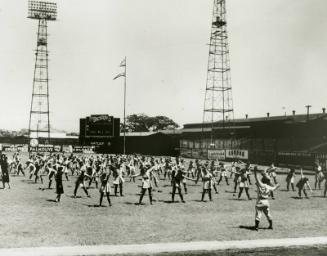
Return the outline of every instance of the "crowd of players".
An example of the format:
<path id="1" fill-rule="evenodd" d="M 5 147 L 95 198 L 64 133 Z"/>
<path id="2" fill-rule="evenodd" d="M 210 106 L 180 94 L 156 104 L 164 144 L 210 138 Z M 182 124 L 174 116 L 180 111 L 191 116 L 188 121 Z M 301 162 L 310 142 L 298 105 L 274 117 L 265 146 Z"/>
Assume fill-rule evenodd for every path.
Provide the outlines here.
<path id="1" fill-rule="evenodd" d="M 196 160 L 187 162 L 180 158 L 143 156 L 137 155 L 97 155 L 31 154 L 27 162 L 23 163 L 19 153 L 15 153 L 10 160 L 5 154 L 1 154 L 0 160 L 3 188 L 10 188 L 9 175 L 26 175 L 36 183 L 40 182 L 50 189 L 55 181 L 56 193 L 56 202 L 60 202 L 61 196 L 64 192 L 63 179 L 68 180 L 76 175 L 73 197 L 76 198 L 79 189 L 83 190 L 87 197 L 90 197 L 88 190 L 93 182 L 100 193 L 99 206 L 102 206 L 103 197 L 106 196 L 109 206 L 112 206 L 110 194 L 123 196 L 125 181 L 136 182 L 136 177 L 140 177 L 142 181 L 138 204 L 141 205 L 144 195 L 148 192 L 150 204 L 153 204 L 153 189 L 159 189 L 161 179 L 169 180 L 172 188 L 171 201 L 174 202 L 176 193 L 179 195 L 181 202 L 185 203 L 184 194 L 188 193 L 187 186 L 187 180 L 197 183 L 202 182 L 202 192 L 201 201 L 204 201 L 206 194 L 211 202 L 213 192 L 218 193 L 218 186 L 224 180 L 228 186 L 232 179 L 233 193 L 235 197 L 238 189 L 238 198 L 241 198 L 244 191 L 250 201 L 249 187 L 252 183 L 251 176 L 254 175 L 257 192 L 256 215 L 255 227 L 257 230 L 262 212 L 266 215 L 270 224 L 268 228 L 272 228 L 272 219 L 270 214 L 268 198 L 274 199 L 274 192 L 279 186 L 277 179 L 277 169 L 273 164 L 265 170 L 258 171 L 258 167 L 239 161 L 227 164 L 219 161 L 204 161 Z M 311 189 L 308 178 L 304 175 L 301 167 L 300 172 L 300 177 L 296 183 L 295 169 L 291 167 L 286 177 L 287 190 L 291 189 L 295 192 L 295 185 L 298 189 L 298 194 L 301 199 L 303 194 L 308 199 L 307 189 Z M 321 166 L 318 162 L 315 166 L 315 188 L 320 189 L 324 180 L 324 198 L 327 194 L 327 182 Z M 261 176 L 257 177 L 260 171 Z"/>

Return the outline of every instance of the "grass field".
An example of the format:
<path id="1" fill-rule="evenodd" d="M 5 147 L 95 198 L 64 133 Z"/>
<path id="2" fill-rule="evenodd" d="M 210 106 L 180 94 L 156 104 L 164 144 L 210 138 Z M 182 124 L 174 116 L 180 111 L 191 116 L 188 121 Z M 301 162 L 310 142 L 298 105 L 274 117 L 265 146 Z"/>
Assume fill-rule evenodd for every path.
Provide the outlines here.
<path id="1" fill-rule="evenodd" d="M 274 256 L 278 255 L 297 256 L 325 256 L 327 253 L 327 247 L 313 247 L 311 248 L 288 248 L 264 249 L 242 250 L 235 250 L 217 251 L 213 251 L 209 252 L 205 251 L 193 252 L 177 253 L 172 254 L 178 256 L 231 256 Z M 171 256 L 171 253 L 162 253 L 155 256 Z"/>
<path id="2" fill-rule="evenodd" d="M 276 200 L 271 200 L 271 206 L 274 223 L 274 230 L 265 229 L 268 225 L 266 220 L 263 216 L 259 232 L 253 231 L 248 228 L 253 225 L 255 200 L 246 200 L 246 195 L 242 194 L 242 200 L 238 200 L 233 195 L 231 185 L 227 186 L 223 180 L 219 187 L 219 194 L 213 194 L 213 202 L 200 202 L 202 188 L 201 184 L 195 185 L 193 181 L 188 181 L 188 188 L 189 192 L 185 197 L 186 203 L 171 203 L 170 187 L 168 181 L 161 181 L 159 191 L 154 192 L 155 203 L 150 206 L 147 193 L 143 200 L 144 205 L 134 205 L 138 202 L 141 180 L 134 183 L 126 182 L 124 188 L 124 197 L 111 197 L 113 207 L 96 207 L 99 199 L 99 191 L 94 188 L 89 189 L 91 198 L 87 198 L 82 190 L 77 191 L 80 198 L 72 199 L 75 177 L 70 177 L 70 182 L 64 181 L 64 188 L 65 192 L 60 203 L 55 203 L 55 190 L 40 189 L 47 186 L 47 177 L 45 184 L 35 184 L 24 177 L 11 177 L 12 189 L 0 190 L 1 205 L 0 216 L 0 247 L 60 246 L 69 245 L 126 244 L 223 240 L 231 240 L 320 236 L 327 236 L 327 199 L 322 197 L 322 190 L 317 190 L 307 199 L 298 199 L 296 192 L 285 192 L 285 176 L 279 175 L 278 179 L 282 185 L 280 190 L 276 194 Z M 250 190 L 251 197 L 255 198 L 256 194 L 253 185 Z M 310 181 L 313 187 L 313 176 Z M 104 205 L 108 205 L 104 197 Z M 178 194 L 175 199 L 179 200 Z"/>

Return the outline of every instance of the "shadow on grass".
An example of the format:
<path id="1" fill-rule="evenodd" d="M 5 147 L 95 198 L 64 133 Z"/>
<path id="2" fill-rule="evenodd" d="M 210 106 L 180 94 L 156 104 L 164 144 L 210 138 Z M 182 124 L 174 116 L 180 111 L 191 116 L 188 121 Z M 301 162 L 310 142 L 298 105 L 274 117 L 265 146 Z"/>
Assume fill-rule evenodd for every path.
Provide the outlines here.
<path id="1" fill-rule="evenodd" d="M 30 180 L 21 180 L 21 182 L 28 184 L 36 184 L 34 181 Z"/>
<path id="2" fill-rule="evenodd" d="M 237 192 L 226 190 L 225 189 L 225 193 L 235 193 Z"/>
<path id="3" fill-rule="evenodd" d="M 42 188 L 40 187 L 37 189 L 43 191 L 48 190 L 53 190 L 53 188 Z"/>
<path id="4" fill-rule="evenodd" d="M 194 187 L 202 186 L 199 184 L 187 184 L 187 186 Z"/>
<path id="5" fill-rule="evenodd" d="M 104 205 L 100 206 L 99 204 L 88 204 L 87 206 L 91 208 L 97 208 L 106 207 Z"/>
<path id="6" fill-rule="evenodd" d="M 211 202 L 207 200 L 202 200 L 204 201 L 197 199 L 195 200 L 190 200 L 194 202 L 204 203 Z"/>
<path id="7" fill-rule="evenodd" d="M 49 202 L 53 202 L 57 203 L 56 200 L 52 199 L 48 199 L 45 201 Z"/>
<path id="8" fill-rule="evenodd" d="M 244 229 L 254 231 L 256 231 L 254 226 L 240 225 L 239 227 L 240 229 Z M 260 227 L 257 229 L 266 230 L 273 230 L 268 228 L 268 227 Z"/>
<path id="9" fill-rule="evenodd" d="M 68 195 L 66 196 L 74 199 L 77 198 L 75 199 L 79 198 L 82 198 L 82 196 L 77 196 L 75 197 L 74 195 L 68 196 Z"/>
<path id="10" fill-rule="evenodd" d="M 322 195 L 314 195 L 310 197 L 317 198 L 326 198 Z"/>
<path id="11" fill-rule="evenodd" d="M 161 201 L 160 199 L 159 202 L 162 202 L 168 204 L 182 203 L 182 201 L 178 201 L 164 200 Z"/>
<path id="12" fill-rule="evenodd" d="M 292 196 L 291 198 L 296 200 L 300 200 L 304 198 L 302 198 L 297 196 Z"/>
<path id="13" fill-rule="evenodd" d="M 244 229 L 254 231 L 256 231 L 254 226 L 252 226 L 240 225 L 239 227 L 240 229 Z"/>
<path id="14" fill-rule="evenodd" d="M 227 200 L 238 201 L 251 201 L 251 200 L 243 198 L 238 198 L 234 197 L 236 198 L 230 198 Z"/>
<path id="15" fill-rule="evenodd" d="M 139 203 L 129 202 L 125 202 L 122 204 L 131 205 L 135 205 Z"/>

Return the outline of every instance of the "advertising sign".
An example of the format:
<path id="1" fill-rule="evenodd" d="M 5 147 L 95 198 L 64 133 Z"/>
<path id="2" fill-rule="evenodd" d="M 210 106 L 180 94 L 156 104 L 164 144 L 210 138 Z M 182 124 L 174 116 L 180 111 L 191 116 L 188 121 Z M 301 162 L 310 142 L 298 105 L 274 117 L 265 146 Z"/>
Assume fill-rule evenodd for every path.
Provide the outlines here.
<path id="1" fill-rule="evenodd" d="M 225 150 L 208 150 L 208 159 L 211 160 L 225 160 L 226 157 Z"/>
<path id="2" fill-rule="evenodd" d="M 181 149 L 180 153 L 182 157 L 191 158 L 192 156 L 192 150 L 190 149 Z"/>
<path id="3" fill-rule="evenodd" d="M 28 152 L 28 145 L 22 144 L 15 144 L 11 145 L 7 144 L 3 144 L 5 145 L 2 145 L 2 149 L 0 149 L 6 152 Z"/>
<path id="4" fill-rule="evenodd" d="M 230 150 L 226 150 L 226 158 L 235 159 L 248 160 L 248 150 L 240 150 L 236 149 L 232 149 Z"/>

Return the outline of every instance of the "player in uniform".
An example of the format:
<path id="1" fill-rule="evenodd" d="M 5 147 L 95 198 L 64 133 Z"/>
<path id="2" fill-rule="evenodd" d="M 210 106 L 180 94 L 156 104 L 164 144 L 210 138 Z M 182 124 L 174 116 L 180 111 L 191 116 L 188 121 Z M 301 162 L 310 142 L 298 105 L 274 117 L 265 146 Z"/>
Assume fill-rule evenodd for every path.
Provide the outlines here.
<path id="1" fill-rule="evenodd" d="M 239 183 L 239 178 L 241 175 L 241 170 L 239 166 L 236 166 L 234 172 L 234 181 L 233 179 L 234 183 L 234 189 L 233 193 L 236 193 L 237 187 L 237 186 Z"/>
<path id="2" fill-rule="evenodd" d="M 111 202 L 110 197 L 111 190 L 109 181 L 110 173 L 105 171 L 100 174 L 100 190 L 99 188 L 100 195 L 100 199 L 99 206 L 102 206 L 102 202 L 104 194 L 106 194 L 107 199 L 110 207 L 111 206 L 112 206 Z"/>
<path id="3" fill-rule="evenodd" d="M 315 191 L 317 188 L 317 184 L 318 186 L 319 191 L 321 188 L 321 184 L 324 179 L 325 178 L 323 172 L 322 167 L 318 162 L 315 167 Z"/>
<path id="4" fill-rule="evenodd" d="M 295 170 L 294 168 L 290 168 L 290 170 L 286 177 L 287 189 L 288 192 L 289 190 L 289 185 L 291 185 L 293 191 L 295 191 L 294 185 L 295 175 Z"/>
<path id="5" fill-rule="evenodd" d="M 90 176 L 85 173 L 86 169 L 86 168 L 87 167 L 83 166 L 79 175 L 77 179 L 75 184 L 74 195 L 73 197 L 76 198 L 77 191 L 80 186 L 84 191 L 88 198 L 89 197 L 91 196 L 89 195 L 85 185 L 85 178 L 90 178 Z"/>
<path id="6" fill-rule="evenodd" d="M 204 201 L 204 197 L 206 193 L 208 193 L 209 199 L 211 202 L 212 200 L 212 196 L 211 192 L 213 187 L 213 175 L 204 167 L 202 167 L 202 175 L 201 173 L 203 184 L 203 188 L 201 200 L 202 202 Z"/>
<path id="7" fill-rule="evenodd" d="M 301 178 L 296 185 L 296 186 L 299 190 L 298 192 L 299 198 L 302 198 L 302 196 L 301 192 L 303 191 L 304 194 L 307 199 L 309 198 L 306 192 L 306 190 L 307 186 L 310 190 L 312 194 L 312 190 L 309 183 L 309 179 L 308 178 L 304 176 L 302 168 L 300 170 L 301 174 Z"/>
<path id="8" fill-rule="evenodd" d="M 6 182 L 8 185 L 9 190 L 10 188 L 9 171 L 9 168 L 8 159 L 6 155 L 1 155 L 0 163 L 2 178 L 3 189 L 7 188 L 5 186 Z"/>
<path id="9" fill-rule="evenodd" d="M 64 167 L 63 166 L 59 166 L 57 171 L 56 172 L 55 176 L 56 186 L 56 192 L 57 196 L 56 198 L 56 202 L 60 202 L 61 194 L 65 193 L 64 192 L 62 180 L 63 171 Z"/>
<path id="10" fill-rule="evenodd" d="M 270 205 L 268 199 L 271 192 L 277 189 L 280 185 L 278 184 L 274 186 L 270 186 L 264 183 L 258 179 L 257 174 L 258 170 L 257 167 L 254 167 L 254 173 L 256 182 L 257 190 L 257 200 L 255 208 L 255 224 L 254 229 L 258 231 L 260 221 L 262 213 L 263 212 L 267 218 L 269 223 L 269 229 L 273 229 L 273 224 L 272 217 L 270 213 Z"/>
<path id="11" fill-rule="evenodd" d="M 119 186 L 119 190 L 120 196 L 123 196 L 123 184 L 125 181 L 123 177 L 123 168 L 120 163 L 113 168 L 113 174 L 114 182 L 113 180 L 114 188 L 114 192 L 116 197 L 118 192 L 118 188 Z"/>
<path id="12" fill-rule="evenodd" d="M 228 176 L 227 171 L 223 163 L 218 164 L 220 165 L 220 177 L 217 184 L 219 185 L 223 178 L 224 176 L 227 185 L 229 185 L 228 180 Z"/>
<path id="13" fill-rule="evenodd" d="M 51 189 L 52 182 L 54 175 L 55 177 L 56 169 L 53 168 L 57 168 L 56 165 L 52 166 L 51 167 L 51 163 L 48 163 L 46 167 L 48 171 L 48 177 L 49 181 L 48 185 L 48 189 Z"/>
<path id="14" fill-rule="evenodd" d="M 238 198 L 239 200 L 242 194 L 242 193 L 244 189 L 248 198 L 248 200 L 251 200 L 251 198 L 249 194 L 249 186 L 250 182 L 249 179 L 249 175 L 250 175 L 247 169 L 245 168 L 246 169 L 242 169 L 240 175 L 238 179 L 239 181 L 239 191 Z"/>

